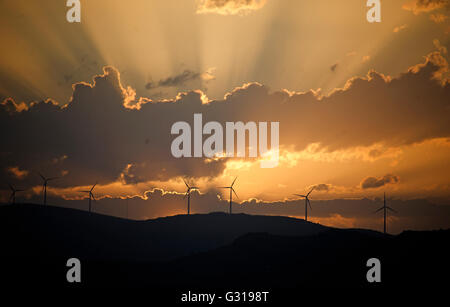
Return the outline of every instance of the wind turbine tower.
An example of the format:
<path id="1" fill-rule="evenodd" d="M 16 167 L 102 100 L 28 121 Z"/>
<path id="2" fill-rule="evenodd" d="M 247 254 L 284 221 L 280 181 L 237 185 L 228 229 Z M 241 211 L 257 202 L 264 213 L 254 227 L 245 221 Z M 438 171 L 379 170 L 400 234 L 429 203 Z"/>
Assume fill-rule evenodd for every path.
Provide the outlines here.
<path id="1" fill-rule="evenodd" d="M 89 212 L 91 212 L 91 200 L 92 198 L 95 202 L 96 200 L 93 193 L 92 192 L 95 187 L 98 184 L 96 183 L 95 183 L 90 190 L 82 191 L 79 192 L 88 193 L 89 199 Z"/>
<path id="2" fill-rule="evenodd" d="M 47 194 L 47 186 L 49 181 L 53 180 L 58 179 L 58 177 L 54 177 L 48 178 L 44 177 L 40 172 L 39 174 L 42 179 L 44 183 L 43 184 L 43 204 L 46 205 L 47 199 L 46 192 Z"/>
<path id="3" fill-rule="evenodd" d="M 387 226 L 387 211 L 390 210 L 396 213 L 397 213 L 397 211 L 387 206 L 386 205 L 386 196 L 384 192 L 384 198 L 383 207 L 382 207 L 375 211 L 375 213 L 379 212 L 379 211 L 383 210 L 384 220 L 384 229 L 383 227 L 384 234 L 386 234 Z"/>
<path id="4" fill-rule="evenodd" d="M 189 186 L 187 182 L 183 179 L 184 182 L 187 188 L 187 190 L 183 198 L 183 199 L 187 197 L 186 196 L 188 197 L 188 203 L 187 210 L 187 214 L 190 215 L 190 195 L 192 190 L 198 190 L 198 187 L 192 186 L 194 187 Z"/>
<path id="5" fill-rule="evenodd" d="M 305 198 L 305 221 L 307 221 L 308 215 L 308 211 L 307 209 L 309 204 L 310 209 L 312 210 L 311 204 L 310 203 L 309 196 L 311 193 L 315 188 L 314 186 L 306 195 L 298 194 L 293 194 L 300 197 Z"/>
<path id="6" fill-rule="evenodd" d="M 9 185 L 9 186 L 11 190 L 11 195 L 9 201 L 11 204 L 15 204 L 16 197 L 16 193 L 19 192 L 25 191 L 26 190 L 16 189 L 10 184 Z"/>
<path id="7" fill-rule="evenodd" d="M 233 192 L 235 194 L 237 198 L 239 198 L 233 187 L 235 182 L 237 178 L 237 176 L 233 181 L 231 185 L 227 187 L 218 187 L 221 188 L 228 189 L 230 190 L 229 207 L 229 213 L 232 214 L 232 196 Z"/>

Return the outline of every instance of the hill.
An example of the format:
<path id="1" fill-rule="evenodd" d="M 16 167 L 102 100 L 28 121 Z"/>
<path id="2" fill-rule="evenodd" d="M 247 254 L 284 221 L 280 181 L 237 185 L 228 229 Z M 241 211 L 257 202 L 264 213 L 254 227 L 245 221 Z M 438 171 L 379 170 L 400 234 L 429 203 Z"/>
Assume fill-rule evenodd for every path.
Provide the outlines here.
<path id="1" fill-rule="evenodd" d="M 143 221 L 133 221 L 70 209 L 32 205 L 0 206 L 0 235 L 2 249 L 0 260 L 1 282 L 11 287 L 81 286 L 86 287 L 152 287 L 159 294 L 169 291 L 172 296 L 186 289 L 259 290 L 269 289 L 273 291 L 284 289 L 283 295 L 293 295 L 300 289 L 307 287 L 329 288 L 334 287 L 428 287 L 441 288 L 446 286 L 445 278 L 450 272 L 447 261 L 450 255 L 447 246 L 450 236 L 450 230 L 418 232 L 408 231 L 396 236 L 385 235 L 367 230 L 331 228 L 297 219 L 277 216 L 257 216 L 242 214 L 231 215 L 220 213 L 175 216 Z M 83 281 L 81 285 L 68 284 L 65 280 L 67 258 L 78 257 L 83 265 Z M 382 261 L 382 284 L 371 284 L 366 281 L 367 260 L 374 257 Z"/>
<path id="2" fill-rule="evenodd" d="M 263 232 L 276 235 L 301 236 L 316 234 L 328 229 L 328 227 L 298 219 L 278 216 L 257 216 L 242 214 L 211 213 L 207 214 L 180 215 L 144 221 L 129 220 L 71 209 L 47 206 L 22 204 L 18 206 L 6 206 L 0 207 L 0 235 L 5 245 L 3 255 L 37 255 L 60 256 L 75 255 L 79 257 L 100 260 L 165 261 L 194 253 L 208 250 L 232 243 L 237 238 L 248 233 Z"/>

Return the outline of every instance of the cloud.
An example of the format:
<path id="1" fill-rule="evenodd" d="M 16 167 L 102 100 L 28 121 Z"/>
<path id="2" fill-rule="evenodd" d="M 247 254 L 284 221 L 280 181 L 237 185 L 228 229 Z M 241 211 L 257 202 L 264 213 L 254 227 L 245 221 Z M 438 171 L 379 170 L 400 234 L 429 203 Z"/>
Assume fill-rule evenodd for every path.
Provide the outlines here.
<path id="1" fill-rule="evenodd" d="M 214 13 L 222 15 L 239 15 L 241 16 L 246 15 L 253 11 L 260 9 L 266 4 L 266 0 L 198 0 L 197 9 L 197 13 L 200 14 Z"/>
<path id="2" fill-rule="evenodd" d="M 438 51 L 441 55 L 442 54 L 446 55 L 447 53 L 448 52 L 446 47 L 442 45 L 438 39 L 434 39 L 433 42 L 433 43 L 435 47 Z"/>
<path id="3" fill-rule="evenodd" d="M 429 12 L 440 9 L 445 8 L 447 9 L 450 8 L 450 1 L 448 0 L 415 0 L 402 5 L 404 6 L 401 7 L 405 10 L 412 11 L 415 15 L 419 14 L 423 12 Z"/>
<path id="4" fill-rule="evenodd" d="M 440 13 L 436 13 L 438 14 L 432 14 L 430 15 L 430 19 L 436 23 L 441 23 L 445 22 L 448 18 L 449 17 L 445 15 Z"/>
<path id="5" fill-rule="evenodd" d="M 98 181 L 102 184 L 117 182 L 128 184 L 152 181 L 164 181 L 183 176 L 195 178 L 215 178 L 223 173 L 230 159 L 174 158 L 170 150 L 173 137 L 170 133 L 172 124 L 178 121 L 185 121 L 192 124 L 194 113 L 203 113 L 203 122 L 214 121 L 224 124 L 228 121 L 280 122 L 280 146 L 294 152 L 303 152 L 315 143 L 313 154 L 328 158 L 344 156 L 353 149 L 375 146 L 371 154 L 361 153 L 370 160 L 390 152 L 388 148 L 416 143 L 429 139 L 450 136 L 450 124 L 448 120 L 450 111 L 448 75 L 448 63 L 441 53 L 437 51 L 427 56 L 424 62 L 412 67 L 397 77 L 390 77 L 371 70 L 367 76 L 351 78 L 342 89 L 337 89 L 325 97 L 314 91 L 300 92 L 272 91 L 260 83 L 248 83 L 227 93 L 223 99 L 211 100 L 200 90 L 183 92 L 173 99 L 157 100 L 137 96 L 133 88 L 122 84 L 119 71 L 112 67 L 105 67 L 103 73 L 94 77 L 92 83 L 81 82 L 73 85 L 73 95 L 68 103 L 58 104 L 50 99 L 23 106 L 9 99 L 0 104 L 0 118 L 3 149 L 0 153 L 0 180 L 6 182 L 12 179 L 7 167 L 16 166 L 21 170 L 38 171 L 49 177 L 58 176 L 63 172 L 69 174 L 52 184 L 66 187 L 88 185 Z M 40 185 L 40 177 L 31 175 L 26 178 L 28 185 Z M 302 121 L 298 120 L 297 114 L 303 114 Z M 253 159 L 236 160 L 247 162 Z"/>
<path id="6" fill-rule="evenodd" d="M 399 182 L 399 177 L 391 174 L 388 174 L 380 178 L 372 177 L 366 177 L 361 183 L 361 188 L 364 189 L 377 188 L 383 186 L 387 184 L 394 184 Z"/>
<path id="7" fill-rule="evenodd" d="M 212 68 L 208 68 L 205 72 L 201 74 L 201 79 L 207 82 L 210 81 L 215 80 L 216 78 L 214 74 L 216 67 L 210 67 Z"/>
<path id="8" fill-rule="evenodd" d="M 312 186 L 311 188 L 314 188 L 315 191 L 326 192 L 330 191 L 331 187 L 331 185 L 329 184 L 325 184 L 321 183 L 323 184 L 317 184 Z"/>
<path id="9" fill-rule="evenodd" d="M 30 173 L 26 170 L 22 170 L 17 166 L 12 166 L 14 167 L 9 167 L 8 166 L 7 171 L 16 178 L 20 180 L 24 179 Z"/>
<path id="10" fill-rule="evenodd" d="M 165 79 L 160 80 L 157 84 L 153 84 L 152 82 L 147 83 L 146 85 L 146 89 L 149 89 L 159 87 L 176 87 L 184 85 L 189 81 L 196 80 L 200 78 L 201 74 L 197 72 L 194 72 L 190 70 L 184 70 L 183 72 L 177 75 L 169 77 Z"/>
<path id="11" fill-rule="evenodd" d="M 334 63 L 336 64 L 333 64 L 330 68 L 331 71 L 334 72 L 338 66 L 338 63 Z"/>
<path id="12" fill-rule="evenodd" d="M 185 86 L 189 82 L 197 80 L 202 80 L 206 82 L 210 81 L 215 79 L 214 73 L 215 69 L 214 67 L 209 69 L 203 73 L 197 72 L 187 69 L 177 75 L 172 76 L 162 79 L 155 83 L 153 82 L 148 82 L 144 87 L 149 90 L 154 88 L 163 87 L 178 87 Z"/>
<path id="13" fill-rule="evenodd" d="M 407 26 L 408 25 L 404 24 L 403 25 L 395 27 L 393 30 L 394 33 L 397 33 L 407 28 Z"/>

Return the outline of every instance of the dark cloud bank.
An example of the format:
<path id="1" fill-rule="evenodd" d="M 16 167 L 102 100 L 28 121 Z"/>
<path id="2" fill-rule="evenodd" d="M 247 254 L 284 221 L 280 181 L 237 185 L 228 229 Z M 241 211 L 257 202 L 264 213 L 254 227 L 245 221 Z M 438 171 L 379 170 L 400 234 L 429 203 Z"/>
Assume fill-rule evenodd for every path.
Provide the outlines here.
<path id="1" fill-rule="evenodd" d="M 372 70 L 366 78 L 354 78 L 348 82 L 345 89 L 337 90 L 325 97 L 319 97 L 312 91 L 292 94 L 285 91 L 270 92 L 267 87 L 254 83 L 235 89 L 221 100 L 202 103 L 201 93 L 194 91 L 179 94 L 175 100 L 153 101 L 142 97 L 139 102 L 131 101 L 132 93 L 121 85 L 119 72 L 111 67 L 105 67 L 103 75 L 96 76 L 92 84 L 78 83 L 74 85 L 73 97 L 67 105 L 61 106 L 50 100 L 33 103 L 26 110 L 18 111 L 18 105 L 11 99 L 5 100 L 0 106 L 0 128 L 2 132 L 1 165 L 1 181 L 14 181 L 7 169 L 16 166 L 23 170 L 44 172 L 51 176 L 60 175 L 64 170 L 68 175 L 57 185 L 70 186 L 90 184 L 97 179 L 101 184 L 116 181 L 128 166 L 128 174 L 133 175 L 134 181 L 165 180 L 179 176 L 200 177 L 219 175 L 224 169 L 225 160 L 207 162 L 202 158 L 174 159 L 170 151 L 170 145 L 174 137 L 170 135 L 170 126 L 178 120 L 193 123 L 193 113 L 203 113 L 203 121 L 217 121 L 223 124 L 227 121 L 280 121 L 280 145 L 300 150 L 312 142 L 318 142 L 330 151 L 381 142 L 388 146 L 397 146 L 450 135 L 450 89 L 447 81 L 442 81 L 442 77 L 448 70 L 446 61 L 438 53 L 430 55 L 424 64 L 415 66 L 397 78 L 390 79 Z M 298 114 L 302 115 L 302 120 L 298 121 Z M 33 180 L 31 175 L 24 180 Z"/>

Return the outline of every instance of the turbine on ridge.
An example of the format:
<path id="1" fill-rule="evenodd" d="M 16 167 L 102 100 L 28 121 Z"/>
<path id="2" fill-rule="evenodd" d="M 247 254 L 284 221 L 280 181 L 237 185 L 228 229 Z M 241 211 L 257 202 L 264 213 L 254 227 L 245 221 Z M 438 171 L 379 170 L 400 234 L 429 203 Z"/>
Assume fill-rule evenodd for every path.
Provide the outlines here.
<path id="1" fill-rule="evenodd" d="M 15 204 L 16 197 L 16 193 L 19 192 L 26 191 L 21 189 L 16 189 L 10 184 L 8 184 L 11 190 L 11 195 L 9 199 L 9 201 L 11 204 Z"/>
<path id="2" fill-rule="evenodd" d="M 384 229 L 384 234 L 386 234 L 387 222 L 387 210 L 390 210 L 396 213 L 397 213 L 397 211 L 387 206 L 386 205 L 386 196 L 384 192 L 384 198 L 383 207 L 380 208 L 375 211 L 374 213 L 376 213 L 382 210 L 383 210 L 384 218 L 384 226 L 383 231 Z"/>
<path id="3" fill-rule="evenodd" d="M 198 187 L 192 186 L 194 187 L 189 186 L 187 182 L 183 179 L 184 182 L 187 188 L 187 190 L 183 198 L 183 199 L 187 197 L 186 196 L 188 197 L 187 214 L 190 215 L 190 195 L 192 190 L 198 190 Z"/>
<path id="4" fill-rule="evenodd" d="M 310 203 L 309 196 L 311 193 L 315 188 L 314 186 L 306 195 L 299 194 L 295 194 L 293 195 L 298 196 L 304 198 L 305 198 L 305 221 L 307 221 L 308 214 L 307 209 L 309 204 L 310 209 L 312 210 L 311 204 Z"/>
<path id="5" fill-rule="evenodd" d="M 95 187 L 98 184 L 96 183 L 95 183 L 90 190 L 80 191 L 80 192 L 84 193 L 88 193 L 89 199 L 89 212 L 91 212 L 91 200 L 92 198 L 95 202 L 96 200 L 93 193 L 92 192 Z"/>
<path id="6" fill-rule="evenodd" d="M 239 198 L 233 187 L 234 184 L 237 178 L 237 176 L 233 181 L 231 185 L 227 187 L 220 187 L 218 188 L 230 189 L 230 193 L 229 206 L 229 213 L 232 214 L 232 193 L 234 193 L 235 194 L 237 198 Z"/>
<path id="7" fill-rule="evenodd" d="M 47 201 L 47 185 L 49 181 L 54 180 L 60 178 L 58 177 L 54 177 L 48 178 L 44 177 L 41 173 L 38 173 L 39 175 L 42 179 L 44 183 L 43 184 L 43 205 L 46 205 Z"/>

